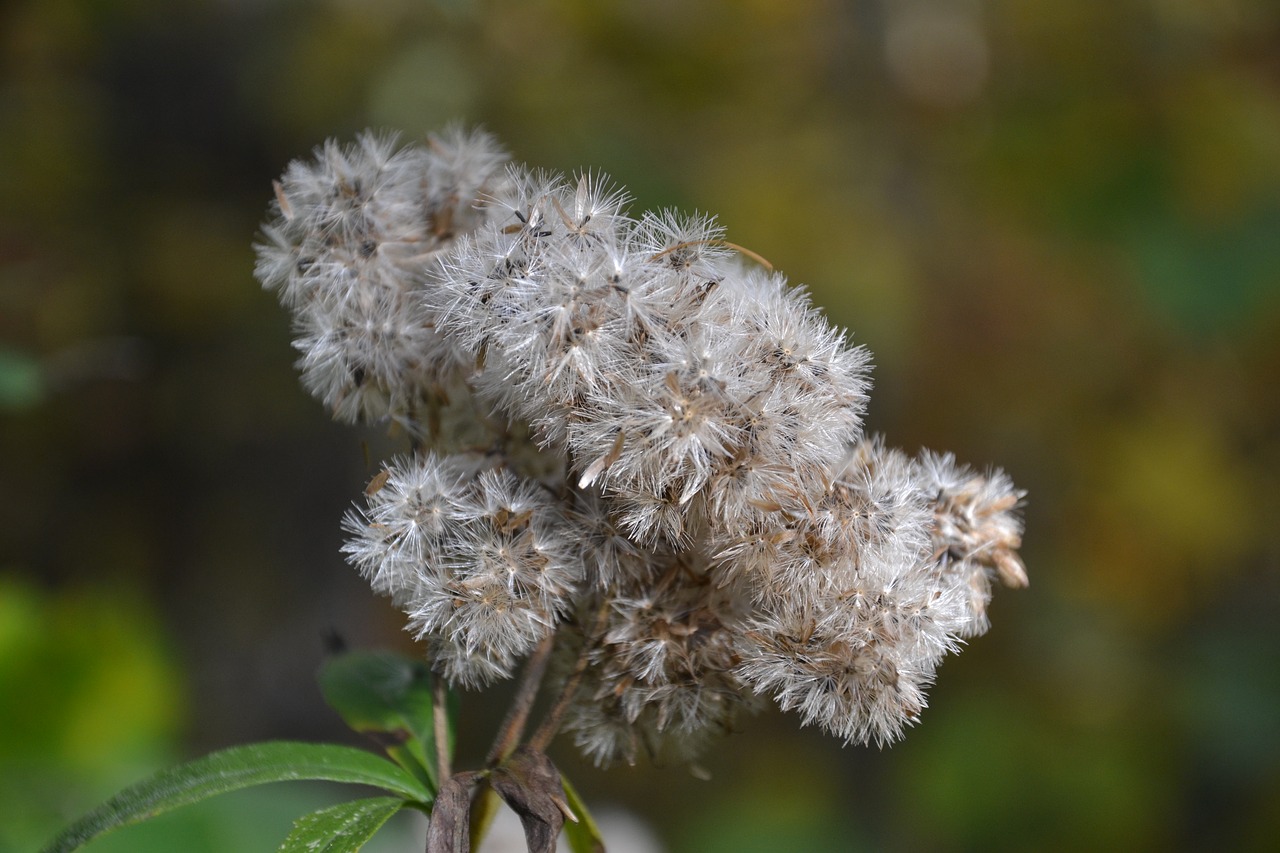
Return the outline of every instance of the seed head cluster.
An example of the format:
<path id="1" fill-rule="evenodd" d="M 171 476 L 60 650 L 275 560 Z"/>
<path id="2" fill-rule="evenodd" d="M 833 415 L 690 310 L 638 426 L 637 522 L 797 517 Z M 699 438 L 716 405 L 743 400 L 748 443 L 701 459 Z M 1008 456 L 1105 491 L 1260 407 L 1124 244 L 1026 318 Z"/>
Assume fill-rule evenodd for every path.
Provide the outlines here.
<path id="1" fill-rule="evenodd" d="M 330 142 L 284 172 L 258 250 L 257 276 L 294 315 L 302 383 L 342 422 L 398 423 L 413 440 L 413 454 L 389 461 L 344 520 L 347 560 L 403 610 L 437 671 L 461 686 L 481 687 L 508 676 L 549 635 L 579 675 L 565 724 L 585 753 L 602 763 L 666 749 L 682 756 L 767 698 L 849 742 L 891 742 L 919 717 L 940 659 L 986 629 L 992 580 L 1025 586 L 1017 511 L 1022 495 L 1002 472 L 978 473 L 932 452 L 913 458 L 863 434 L 871 360 L 812 305 L 807 294 L 727 240 L 713 218 L 666 211 L 632 216 L 627 195 L 596 173 L 567 178 L 514 165 L 486 133 L 454 130 L 409 147 L 369 133 L 347 147 Z"/>

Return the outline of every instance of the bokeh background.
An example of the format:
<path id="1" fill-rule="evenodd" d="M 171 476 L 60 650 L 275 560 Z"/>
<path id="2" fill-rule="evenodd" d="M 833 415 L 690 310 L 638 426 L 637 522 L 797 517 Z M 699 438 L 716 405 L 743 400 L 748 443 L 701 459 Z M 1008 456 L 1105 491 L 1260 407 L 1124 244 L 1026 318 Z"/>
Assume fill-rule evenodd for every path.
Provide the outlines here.
<path id="1" fill-rule="evenodd" d="M 702 761 L 710 782 L 676 766 L 593 771 L 562 744 L 555 756 L 598 810 L 625 809 L 668 851 L 1079 849 L 1274 849 L 1280 828 L 1280 4 L 1265 0 L 635 0 L 10 0 L 0 15 L 0 851 L 35 849 L 62 823 L 154 768 L 222 746 L 271 737 L 358 741 L 324 705 L 313 680 L 328 637 L 411 650 L 399 617 L 340 560 L 338 520 L 392 441 L 380 433 L 335 426 L 296 384 L 287 317 L 252 278 L 252 243 L 276 178 L 290 159 L 372 125 L 416 138 L 453 120 L 485 124 L 522 160 L 563 171 L 600 166 L 632 190 L 639 206 L 716 212 L 732 240 L 770 258 L 876 354 L 869 427 L 905 449 L 948 449 L 975 465 L 1000 464 L 1026 490 L 1028 591 L 997 591 L 992 632 L 943 665 L 922 725 L 892 749 L 848 748 L 777 713 L 755 717 Z M 283 785 L 218 800 L 97 842 L 89 850 L 273 851 L 296 814 L 342 796 L 334 789 Z M 464 760 L 482 752 L 503 699 L 467 695 Z M 408 823 L 389 827 L 378 850 L 413 849 Z"/>

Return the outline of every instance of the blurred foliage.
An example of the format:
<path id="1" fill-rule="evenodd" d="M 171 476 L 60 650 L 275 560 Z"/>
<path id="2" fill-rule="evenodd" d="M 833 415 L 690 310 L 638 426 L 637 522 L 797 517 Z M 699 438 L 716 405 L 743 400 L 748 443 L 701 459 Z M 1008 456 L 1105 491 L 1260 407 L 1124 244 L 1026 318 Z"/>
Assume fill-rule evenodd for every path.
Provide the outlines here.
<path id="1" fill-rule="evenodd" d="M 23 354 L 0 351 L 0 409 L 13 409 L 30 407 L 39 402 L 42 395 L 42 384 L 39 364 L 33 359 Z"/>
<path id="2" fill-rule="evenodd" d="M 180 714 L 177 677 L 148 607 L 125 589 L 66 589 L 54 598 L 11 570 L 0 574 L 0 749 L 6 770 L 0 777 L 0 849 L 33 849 L 44 841 L 50 827 L 68 816 L 60 810 L 84 797 L 106 795 L 127 776 L 167 756 Z"/>
<path id="3" fill-rule="evenodd" d="M 877 355 L 870 425 L 900 446 L 950 449 L 975 464 L 999 463 L 1027 490 L 1029 592 L 996 596 L 993 631 L 944 667 L 921 728 L 888 752 L 846 748 L 770 714 L 707 756 L 710 785 L 671 769 L 568 770 L 588 800 L 618 801 L 650 820 L 672 850 L 773 849 L 799 837 L 807 849 L 1269 848 L 1280 829 L 1280 641 L 1272 625 L 1280 591 L 1280 56 L 1280 7 L 1268 0 L 800 0 L 616 0 L 191 0 L 16 0 L 0 11 L 0 541 L 9 569 L 0 592 L 0 825 L 20 846 L 159 760 L 262 737 L 341 738 L 312 680 L 330 629 L 358 644 L 407 647 L 398 618 L 339 560 L 337 520 L 377 457 L 395 443 L 333 426 L 295 385 L 285 315 L 253 283 L 251 241 L 278 172 L 323 139 L 375 124 L 416 136 L 452 120 L 485 123 L 522 159 L 555 169 L 606 168 L 646 206 L 716 211 L 733 240 L 771 259 Z M 499 712 L 463 697 L 475 752 Z M 261 816 L 212 809 L 200 819 L 236 830 Z M 254 849 L 248 840 L 208 849 Z"/>

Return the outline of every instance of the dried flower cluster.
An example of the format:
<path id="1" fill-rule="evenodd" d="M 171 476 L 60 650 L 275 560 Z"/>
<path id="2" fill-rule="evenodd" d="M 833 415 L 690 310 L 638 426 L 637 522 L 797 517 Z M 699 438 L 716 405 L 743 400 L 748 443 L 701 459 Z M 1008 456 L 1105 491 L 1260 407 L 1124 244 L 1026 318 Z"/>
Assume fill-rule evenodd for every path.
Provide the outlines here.
<path id="1" fill-rule="evenodd" d="M 627 197 L 596 174 L 567 178 L 515 166 L 484 133 L 453 131 L 415 147 L 368 135 L 346 148 L 330 142 L 284 173 L 259 254 L 257 276 L 294 313 L 303 384 L 342 421 L 398 422 L 414 440 L 414 454 L 389 462 L 344 521 L 347 558 L 377 589 L 404 610 L 438 672 L 464 687 L 480 687 L 511 675 L 518 662 L 554 633 L 571 693 L 566 725 L 586 753 L 603 763 L 667 745 L 684 755 L 707 734 L 730 729 L 737 714 L 767 697 L 849 742 L 890 742 L 917 719 L 940 659 L 963 639 L 985 632 L 992 578 L 1024 586 L 1016 489 L 1003 473 L 978 474 L 939 454 L 910 457 L 862 434 L 870 360 L 781 276 L 746 260 L 710 217 L 627 213 Z"/>

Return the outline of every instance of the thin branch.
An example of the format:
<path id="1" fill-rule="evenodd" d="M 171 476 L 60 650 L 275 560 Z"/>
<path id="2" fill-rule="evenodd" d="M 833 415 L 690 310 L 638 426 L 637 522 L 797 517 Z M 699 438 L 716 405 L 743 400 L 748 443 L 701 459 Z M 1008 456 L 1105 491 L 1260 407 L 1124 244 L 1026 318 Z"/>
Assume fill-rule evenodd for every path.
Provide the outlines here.
<path id="1" fill-rule="evenodd" d="M 433 723 L 437 763 L 437 786 L 442 786 L 451 776 L 451 763 L 448 724 L 448 687 L 444 678 L 439 675 L 433 675 L 432 681 L 433 703 Z"/>
<path id="2" fill-rule="evenodd" d="M 572 671 L 566 680 L 555 703 L 529 741 L 528 746 L 535 751 L 543 752 L 558 732 L 563 717 L 576 694 L 585 674 L 589 661 L 589 654 L 593 646 L 591 639 L 602 632 L 607 614 L 608 604 L 606 600 L 601 606 L 592 630 L 586 637 Z"/>
<path id="3" fill-rule="evenodd" d="M 517 692 L 486 759 L 487 766 L 495 766 L 507 758 L 514 750 L 523 734 L 554 645 L 554 631 L 543 639 L 528 660 Z"/>

